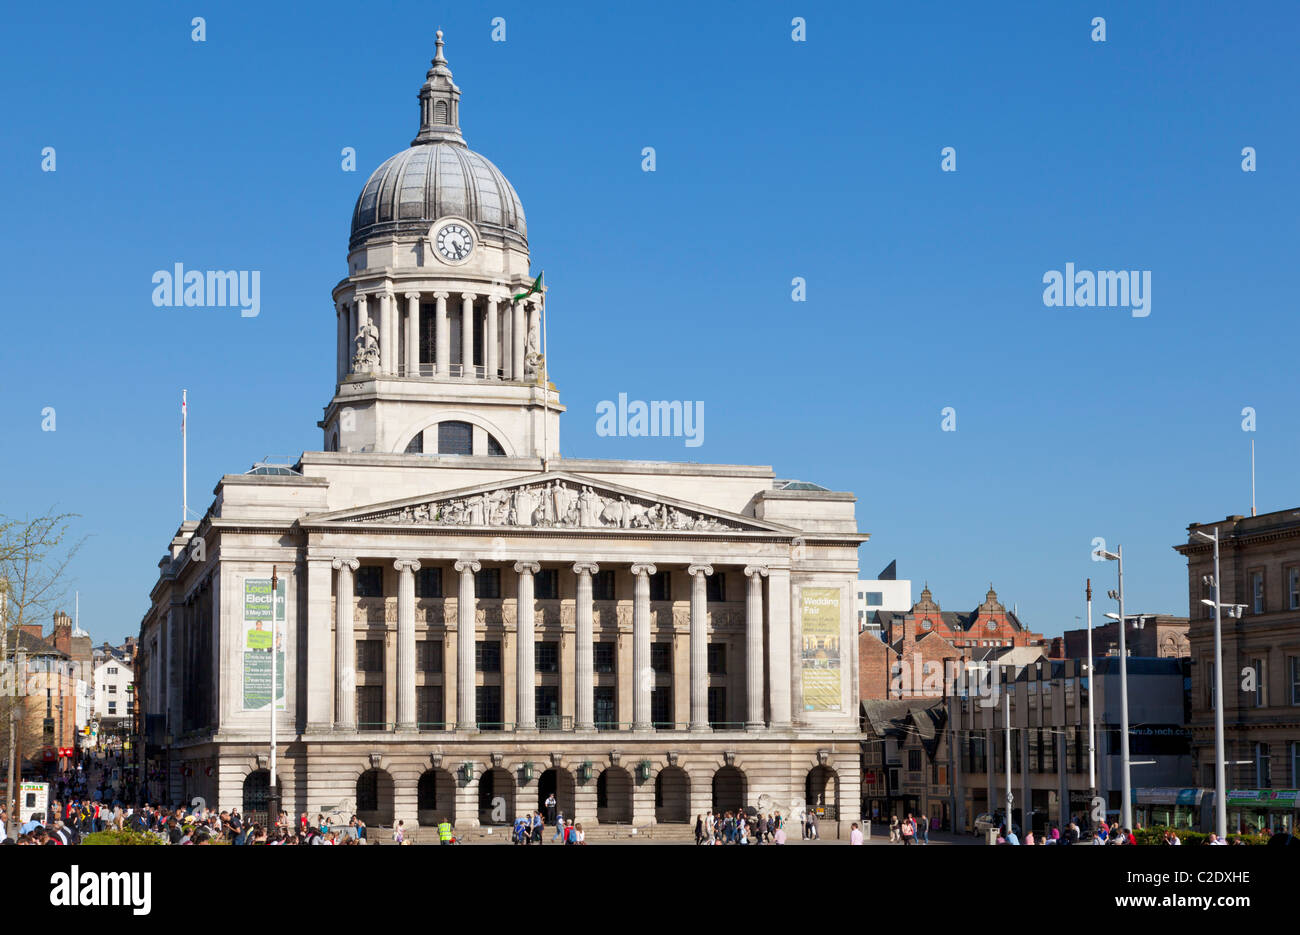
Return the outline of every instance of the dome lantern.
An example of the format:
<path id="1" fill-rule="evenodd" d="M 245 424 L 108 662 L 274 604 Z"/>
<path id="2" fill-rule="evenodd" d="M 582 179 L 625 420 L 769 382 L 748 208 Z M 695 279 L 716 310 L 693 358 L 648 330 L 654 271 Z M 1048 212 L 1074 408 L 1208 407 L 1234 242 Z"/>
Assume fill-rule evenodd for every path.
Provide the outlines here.
<path id="1" fill-rule="evenodd" d="M 465 145 L 460 130 L 458 113 L 460 90 L 453 82 L 452 75 L 443 53 L 443 33 L 439 29 L 436 33 L 436 52 L 419 95 L 421 110 L 421 121 L 419 133 L 412 142 L 412 146 L 430 142 L 455 142 Z"/>

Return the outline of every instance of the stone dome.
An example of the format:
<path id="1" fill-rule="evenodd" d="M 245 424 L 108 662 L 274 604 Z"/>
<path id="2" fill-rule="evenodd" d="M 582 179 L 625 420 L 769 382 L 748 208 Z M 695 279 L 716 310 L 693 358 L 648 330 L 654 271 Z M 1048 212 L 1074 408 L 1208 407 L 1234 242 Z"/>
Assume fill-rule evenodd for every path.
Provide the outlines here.
<path id="1" fill-rule="evenodd" d="M 475 225 L 484 241 L 527 249 L 527 232 L 523 209 L 515 189 L 495 165 L 466 146 L 459 125 L 460 89 L 455 85 L 443 51 L 442 32 L 437 32 L 436 53 L 419 94 L 421 114 L 420 130 L 410 147 L 386 160 L 369 178 L 356 203 L 351 230 L 350 250 L 371 239 L 425 234 L 440 217 L 461 216 Z"/>
<path id="2" fill-rule="evenodd" d="M 371 175 L 356 203 L 351 230 L 350 249 L 371 238 L 425 234 L 436 219 L 454 215 L 468 220 L 478 227 L 482 240 L 527 248 L 527 231 L 523 207 L 513 186 L 491 161 L 457 141 L 433 140 L 417 144 L 389 158 Z"/>

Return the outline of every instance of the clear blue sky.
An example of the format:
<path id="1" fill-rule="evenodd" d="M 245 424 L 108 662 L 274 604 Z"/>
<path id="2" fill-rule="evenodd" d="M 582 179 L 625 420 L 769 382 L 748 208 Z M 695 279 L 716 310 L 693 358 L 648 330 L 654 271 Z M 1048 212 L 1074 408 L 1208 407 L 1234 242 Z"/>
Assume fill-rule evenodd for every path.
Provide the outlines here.
<path id="1" fill-rule="evenodd" d="M 370 171 L 415 136 L 418 92 L 441 25 L 461 98 L 465 137 L 513 180 L 526 208 L 534 266 L 547 269 L 551 372 L 569 409 L 562 432 L 565 456 L 773 464 L 778 473 L 857 493 L 865 576 L 897 557 L 901 575 L 929 583 L 946 610 L 974 608 L 991 581 L 1032 627 L 1052 635 L 1074 624 L 1086 575 L 1113 587 L 1113 566 L 1088 561 L 1093 537 L 1124 544 L 1132 609 L 1187 613 L 1185 565 L 1171 549 L 1191 523 L 1249 511 L 1249 441 L 1239 413 L 1256 408 L 1260 512 L 1295 506 L 1300 412 L 1296 395 L 1297 7 L 1289 3 L 826 4 L 311 4 L 204 4 L 8 5 L 3 14 L 4 212 L 0 235 L 6 275 L 0 514 L 73 510 L 88 541 L 73 570 L 84 622 L 96 640 L 135 633 L 179 512 L 179 395 L 190 390 L 190 503 L 202 512 L 220 474 L 322 445 L 315 423 L 332 392 L 335 322 L 329 291 L 343 275 L 352 205 Z M 151 274 L 178 261 L 192 268 L 261 270 L 262 313 L 153 307 Z M 705 444 L 596 436 L 595 404 L 618 396 L 705 401 Z M 1139 320 L 1120 308 L 1045 308 L 1042 275 L 1065 266 L 1152 271 L 1152 315 Z M 940 172 L 942 147 L 957 148 L 957 172 Z M 491 17 L 507 18 L 507 42 L 491 42 Z M 807 42 L 791 42 L 791 17 L 807 18 Z M 657 148 L 657 172 L 641 172 L 641 147 Z M 1241 172 L 1242 147 L 1257 148 L 1258 172 Z M 356 147 L 358 171 L 340 171 L 342 147 Z M 1089 40 L 1095 15 L 1107 17 L 1107 42 Z M 206 17 L 206 43 L 190 41 L 193 15 Z M 56 147 L 57 172 L 40 171 L 44 146 Z M 794 276 L 807 279 L 807 302 L 790 301 Z M 944 406 L 956 408 L 957 432 L 939 430 Z M 55 407 L 57 431 L 42 432 L 42 408 Z"/>

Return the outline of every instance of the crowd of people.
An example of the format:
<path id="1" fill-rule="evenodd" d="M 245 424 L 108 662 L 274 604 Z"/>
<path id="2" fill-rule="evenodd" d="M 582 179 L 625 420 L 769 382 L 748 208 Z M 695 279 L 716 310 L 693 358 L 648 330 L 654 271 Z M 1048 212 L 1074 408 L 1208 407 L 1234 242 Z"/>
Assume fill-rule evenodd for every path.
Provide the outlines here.
<path id="1" fill-rule="evenodd" d="M 929 845 L 930 820 L 924 813 L 918 821 L 911 812 L 906 817 L 901 820 L 898 815 L 891 816 L 890 825 L 890 842 L 908 845 L 918 844 Z"/>
<path id="2" fill-rule="evenodd" d="M 695 840 L 697 845 L 785 844 L 787 839 L 786 820 L 779 812 L 764 813 L 725 810 L 727 811 L 711 811 L 697 816 L 695 827 Z M 805 840 L 819 836 L 815 821 L 806 818 L 801 825 L 801 834 Z"/>
<path id="3" fill-rule="evenodd" d="M 79 845 L 87 835 L 110 831 L 126 831 L 149 836 L 166 845 L 357 845 L 367 843 L 367 826 L 354 815 L 346 826 L 333 827 L 323 814 L 312 824 L 304 813 L 296 823 L 284 812 L 274 824 L 245 821 L 237 809 L 217 811 L 205 808 L 164 808 L 146 805 L 138 808 L 117 803 L 110 806 L 93 799 L 53 800 L 45 811 L 31 813 L 18 827 L 16 836 L 8 835 L 8 814 L 0 805 L 0 845 Z"/>
<path id="4" fill-rule="evenodd" d="M 367 843 L 367 826 L 354 815 L 346 825 L 333 826 L 329 818 L 320 814 L 313 823 L 305 812 L 296 821 L 284 810 L 273 821 L 247 821 L 237 809 L 216 811 L 196 800 L 190 808 L 132 804 L 137 793 L 126 759 L 120 752 L 108 751 L 85 757 L 70 768 L 48 776 L 51 799 L 46 809 L 12 816 L 17 826 L 13 834 L 6 804 L 0 804 L 0 845 L 79 845 L 89 835 L 105 832 L 131 832 L 149 836 L 164 845 L 357 845 Z"/>
<path id="5" fill-rule="evenodd" d="M 512 828 L 511 839 L 515 845 L 543 845 L 548 824 L 539 809 L 516 818 Z M 586 845 L 586 835 L 580 822 L 575 823 L 571 818 L 566 820 L 563 815 L 553 804 L 548 804 L 548 813 L 552 815 L 549 825 L 555 830 L 549 839 L 551 843 L 557 842 L 568 845 Z"/>
<path id="6" fill-rule="evenodd" d="M 1077 822 L 1071 821 L 1063 829 L 1053 823 L 1044 834 L 1036 835 L 1032 830 L 1026 831 L 1023 842 L 1013 826 L 1010 830 L 1003 824 L 998 831 L 997 844 L 1016 846 L 1078 845 L 1136 846 L 1138 842 L 1133 830 L 1120 827 L 1118 822 L 1109 824 L 1102 822 L 1094 828 L 1083 830 Z M 1181 845 L 1181 841 L 1172 829 L 1164 834 L 1162 843 L 1168 845 Z M 1212 833 L 1208 844 L 1223 844 Z"/>

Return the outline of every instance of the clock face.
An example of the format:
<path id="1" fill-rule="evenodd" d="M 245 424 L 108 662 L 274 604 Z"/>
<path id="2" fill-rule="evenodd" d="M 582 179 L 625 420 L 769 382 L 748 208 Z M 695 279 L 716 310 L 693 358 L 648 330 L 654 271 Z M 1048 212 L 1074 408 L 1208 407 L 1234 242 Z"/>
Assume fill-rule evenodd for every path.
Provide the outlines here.
<path id="1" fill-rule="evenodd" d="M 990 619 L 987 623 L 987 629 L 992 631 L 997 629 L 997 623 Z"/>
<path id="2" fill-rule="evenodd" d="M 932 626 L 932 622 L 929 620 L 924 620 L 921 624 L 921 629 L 925 631 L 930 630 Z"/>
<path id="3" fill-rule="evenodd" d="M 440 228 L 435 237 L 435 244 L 438 251 L 444 259 L 454 262 L 458 262 L 467 258 L 472 250 L 474 242 L 472 234 L 464 225 L 453 223 Z"/>

